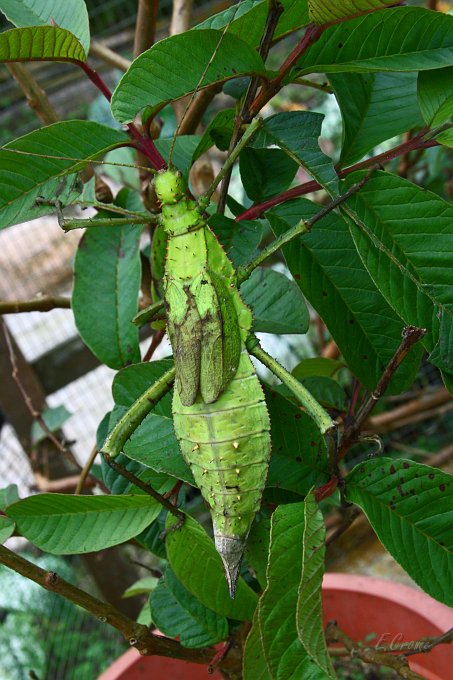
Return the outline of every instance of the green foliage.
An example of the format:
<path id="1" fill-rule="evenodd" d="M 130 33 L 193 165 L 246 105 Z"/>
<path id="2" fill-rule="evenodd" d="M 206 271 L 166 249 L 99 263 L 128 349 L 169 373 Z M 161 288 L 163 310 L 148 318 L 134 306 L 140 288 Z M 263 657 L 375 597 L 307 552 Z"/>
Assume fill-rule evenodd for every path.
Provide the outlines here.
<path id="1" fill-rule="evenodd" d="M 87 10 L 84 0 L 73 0 L 63 3 L 59 0 L 1 0 L 0 11 L 4 13 L 10 22 L 19 27 L 46 25 L 53 20 L 58 27 L 66 29 L 76 36 L 82 45 L 86 54 L 88 54 L 90 38 L 89 22 Z"/>
<path id="2" fill-rule="evenodd" d="M 45 409 L 41 415 L 45 424 L 50 432 L 55 432 L 60 429 L 65 422 L 73 415 L 68 411 L 64 405 L 58 406 L 59 407 Z M 31 436 L 32 442 L 35 445 L 44 440 L 48 435 L 39 423 L 35 421 L 32 426 Z"/>
<path id="3" fill-rule="evenodd" d="M 41 60 L 56 61 L 78 61 L 82 62 L 86 60 L 86 55 L 82 46 L 75 36 L 67 30 L 52 26 L 35 26 L 27 28 L 18 28 L 3 32 L 0 36 L 0 62 L 29 61 Z"/>
<path id="4" fill-rule="evenodd" d="M 395 4 L 393 0 L 344 0 L 340 4 L 334 0 L 308 0 L 309 14 L 312 21 L 319 24 L 323 24 L 350 16 L 354 16 L 362 12 L 367 12 L 371 10 L 384 8 L 389 5 Z"/>

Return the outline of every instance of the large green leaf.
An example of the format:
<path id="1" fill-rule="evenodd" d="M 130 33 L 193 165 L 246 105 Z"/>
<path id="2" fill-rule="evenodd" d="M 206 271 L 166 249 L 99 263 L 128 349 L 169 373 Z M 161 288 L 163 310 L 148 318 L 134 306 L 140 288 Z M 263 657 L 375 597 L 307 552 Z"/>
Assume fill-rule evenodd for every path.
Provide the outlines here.
<path id="1" fill-rule="evenodd" d="M 268 0 L 262 0 L 258 3 L 254 0 L 242 0 L 240 4 L 236 4 L 207 19 L 194 28 L 199 29 L 223 29 L 231 20 L 232 16 L 235 16 L 228 29 L 229 32 L 248 42 L 257 48 L 264 30 L 268 13 Z M 280 38 L 287 34 L 295 31 L 309 23 L 307 0 L 279 0 L 284 10 L 279 20 L 273 35 L 274 38 Z"/>
<path id="2" fill-rule="evenodd" d="M 272 676 L 270 675 L 264 654 L 258 620 L 258 606 L 253 617 L 252 627 L 247 638 L 244 650 L 243 663 L 243 680 L 272 680 Z"/>
<path id="3" fill-rule="evenodd" d="M 260 585 L 264 590 L 266 583 L 266 572 L 268 555 L 270 538 L 270 517 L 263 517 L 258 515 L 255 519 L 249 534 L 245 550 L 245 556 L 247 560 L 247 564 L 252 568 Z"/>
<path id="4" fill-rule="evenodd" d="M 284 275 L 269 268 L 260 267 L 255 269 L 250 278 L 240 286 L 241 295 L 245 303 L 251 307 L 254 319 L 253 327 L 256 332 L 261 332 L 279 334 L 302 334 L 308 332 L 309 322 L 309 316 L 304 298 L 298 286 Z"/>
<path id="5" fill-rule="evenodd" d="M 221 616 L 205 606 L 181 584 L 171 569 L 167 568 L 157 587 L 152 592 L 150 598 L 151 615 L 154 623 L 162 633 L 170 637 L 179 637 L 181 645 L 185 647 L 194 648 L 209 646 L 217 643 L 226 638 L 228 634 L 228 623 L 225 617 Z"/>
<path id="6" fill-rule="evenodd" d="M 281 149 L 262 149 L 249 147 L 244 149 L 240 156 L 240 171 L 243 187 L 250 200 L 256 203 L 260 203 L 288 189 L 297 171 L 298 164 Z"/>
<path id="7" fill-rule="evenodd" d="M 328 652 L 323 628 L 322 605 L 322 595 L 321 590 L 324 571 L 325 545 L 326 532 L 322 513 L 315 499 L 313 490 L 305 497 L 305 526 L 303 542 L 302 572 L 298 595 L 296 620 L 299 639 L 309 656 L 329 678 L 337 678 Z"/>
<path id="8" fill-rule="evenodd" d="M 332 74 L 330 80 L 341 110 L 343 125 L 343 140 L 340 166 L 350 165 L 361 158 L 374 147 L 382 142 L 423 123 L 417 100 L 417 73 Z M 430 72 L 424 72 L 429 76 Z"/>
<path id="9" fill-rule="evenodd" d="M 207 607 L 225 617 L 241 621 L 252 619 L 257 600 L 257 596 L 249 587 L 242 578 L 239 578 L 234 601 L 230 598 L 221 559 L 216 550 L 212 541 L 201 526 L 192 517 L 186 516 L 183 526 L 168 533 L 166 539 L 167 555 L 174 573 L 181 583 Z M 168 515 L 167 528 L 171 529 L 178 520 L 172 515 Z"/>
<path id="10" fill-rule="evenodd" d="M 114 91 L 111 105 L 113 114 L 120 122 L 130 122 L 140 110 L 147 106 L 160 108 L 169 101 L 180 98 L 198 89 L 242 75 L 265 75 L 266 71 L 263 61 L 252 46 L 233 35 L 226 34 L 220 42 L 222 32 L 209 29 L 201 31 L 190 31 L 163 39 L 142 54 L 135 60 Z"/>
<path id="11" fill-rule="evenodd" d="M 315 225 L 311 232 L 298 241 L 286 246 L 283 251 L 289 268 L 305 296 L 324 320 L 352 371 L 369 390 L 374 389 L 386 366 L 401 342 L 401 335 L 404 325 L 376 287 L 359 256 L 346 223 L 340 216 L 331 213 Z M 310 218 L 319 210 L 319 206 L 301 198 L 274 209 L 268 215 L 271 226 L 277 236 L 296 224 L 301 217 Z M 414 379 L 419 365 L 421 350 L 415 349 L 399 368 L 391 384 L 391 391 L 398 392 L 408 388 Z"/>
<path id="12" fill-rule="evenodd" d="M 432 70 L 428 72 L 420 72 L 418 79 L 418 99 L 423 118 L 430 127 L 436 127 L 448 121 L 452 122 L 453 114 L 453 88 L 452 84 L 453 74 L 453 67 L 448 68 Z M 453 146 L 453 133 L 451 129 L 443 132 L 435 137 L 437 141 L 447 146 Z"/>
<path id="13" fill-rule="evenodd" d="M 138 534 L 156 518 L 162 508 L 155 500 L 148 496 L 73 496 L 53 493 L 32 496 L 8 506 L 5 511 L 8 516 L 15 520 L 18 531 L 42 550 L 55 554 L 76 554 L 97 551 L 126 541 Z"/>
<path id="14" fill-rule="evenodd" d="M 269 675 L 272 679 L 285 680 L 300 678 L 307 680 L 324 680 L 327 676 L 314 665 L 298 638 L 295 613 L 302 570 L 302 544 L 305 524 L 304 515 L 304 503 L 296 503 L 278 507 L 272 517 L 270 552 L 267 573 L 267 586 L 259 602 L 250 640 L 251 649 L 246 651 L 246 657 L 257 645 L 255 628 L 258 628 L 263 652 Z M 245 660 L 246 670 L 249 662 Z"/>
<path id="15" fill-rule="evenodd" d="M 78 39 L 68 30 L 52 26 L 34 26 L 23 28 L 16 28 L 0 33 L 0 63 L 20 61 L 63 61 L 82 62 L 86 61 L 86 55 L 84 49 Z"/>
<path id="16" fill-rule="evenodd" d="M 320 136 L 324 116 L 318 113 L 303 111 L 294 111 L 275 114 L 264 120 L 262 128 L 252 142 L 252 146 L 256 148 L 277 145 L 282 149 L 302 167 L 309 173 L 333 196 L 338 194 L 338 178 L 331 158 L 324 154 L 319 147 L 318 140 Z"/>
<path id="17" fill-rule="evenodd" d="M 44 25 L 50 24 L 52 19 L 58 27 L 69 30 L 78 38 L 86 53 L 88 53 L 90 38 L 89 23 L 87 9 L 84 0 L 66 0 L 62 2 L 58 0 L 0 0 L 0 9 L 12 24 L 19 27 Z"/>
<path id="18" fill-rule="evenodd" d="M 219 214 L 215 214 L 209 220 L 209 225 L 212 229 L 223 246 L 228 256 L 236 268 L 250 261 L 258 246 L 262 239 L 263 231 L 263 224 L 259 221 L 237 221 Z"/>
<path id="19" fill-rule="evenodd" d="M 0 544 L 2 544 L 14 533 L 15 527 L 15 522 L 10 518 L 4 515 L 0 515 Z"/>
<path id="20" fill-rule="evenodd" d="M 71 303 L 77 327 L 85 343 L 98 358 L 109 367 L 118 369 L 140 360 L 138 329 L 131 321 L 137 312 L 141 273 L 139 244 L 142 227 L 138 225 L 113 226 L 115 218 L 107 213 L 98 213 L 100 217 L 112 217 L 112 226 L 88 229 L 79 243 L 74 266 L 75 281 Z M 123 190 L 115 200 L 116 205 L 132 208 L 128 200 L 128 190 Z"/>
<path id="21" fill-rule="evenodd" d="M 276 392 L 266 389 L 266 400 L 271 421 L 272 453 L 267 482 L 267 486 L 291 491 L 304 496 L 312 486 L 319 486 L 329 480 L 328 462 L 324 440 L 313 420 L 297 406 Z"/>
<path id="22" fill-rule="evenodd" d="M 320 24 L 324 24 L 353 15 L 385 7 L 389 5 L 395 4 L 395 0 L 344 0 L 340 3 L 336 0 L 308 0 L 309 14 L 311 20 L 315 23 Z"/>
<path id="23" fill-rule="evenodd" d="M 399 7 L 369 14 L 329 27 L 321 36 L 304 54 L 298 62 L 296 70 L 299 74 L 317 72 L 329 73 L 333 72 L 414 71 L 450 66 L 453 60 L 453 16 L 416 7 Z"/>
<path id="24" fill-rule="evenodd" d="M 54 124 L 32 132 L 9 143 L 0 149 L 0 228 L 23 221 L 35 218 L 52 210 L 49 206 L 33 207 L 37 198 L 52 199 L 58 198 L 64 206 L 74 194 L 74 174 L 84 168 L 91 159 L 97 158 L 115 147 L 128 143 L 128 137 L 124 133 L 90 121 L 68 121 Z M 73 177 L 66 178 L 67 174 Z"/>
<path id="25" fill-rule="evenodd" d="M 420 587 L 432 596 L 448 605 L 453 606 L 453 592 L 451 586 L 451 575 L 453 571 L 453 537 L 451 529 L 453 518 L 453 477 L 445 472 L 408 460 L 395 460 L 387 458 L 379 458 L 358 464 L 346 478 L 346 496 L 349 501 L 356 504 L 363 509 L 383 545 Z"/>
<path id="26" fill-rule="evenodd" d="M 174 487 L 175 481 L 173 478 L 146 467 L 122 454 L 115 459 L 117 463 L 157 491 L 162 494 L 169 492 Z M 131 482 L 123 476 L 114 470 L 102 458 L 102 476 L 105 483 L 113 495 L 129 495 L 144 494 L 146 492 Z"/>
<path id="27" fill-rule="evenodd" d="M 451 341 L 453 334 L 453 291 L 451 284 L 453 241 L 453 207 L 439 196 L 395 175 L 379 171 L 355 196 L 349 199 L 344 209 L 351 219 L 351 231 L 358 250 L 366 266 L 382 293 L 399 316 L 408 324 L 426 328 L 427 333 L 423 341 L 427 350 L 431 352 L 430 360 L 439 368 L 449 373 L 453 373 L 453 357 Z M 354 181 L 353 177 L 347 179 L 347 186 Z M 355 181 L 360 176 L 355 174 Z"/>

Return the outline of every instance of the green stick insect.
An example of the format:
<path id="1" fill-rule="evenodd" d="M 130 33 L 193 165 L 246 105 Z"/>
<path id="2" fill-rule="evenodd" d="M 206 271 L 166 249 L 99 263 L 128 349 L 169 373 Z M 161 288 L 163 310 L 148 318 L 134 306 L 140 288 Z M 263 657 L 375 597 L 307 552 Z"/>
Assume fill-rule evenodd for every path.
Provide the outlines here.
<path id="1" fill-rule="evenodd" d="M 103 452 L 113 456 L 120 452 L 123 444 L 156 401 L 168 390 L 174 375 L 173 411 L 174 427 L 182 453 L 211 512 L 216 548 L 222 559 L 231 596 L 234 596 L 241 560 L 249 531 L 259 507 L 265 486 L 271 451 L 270 424 L 263 391 L 250 358 L 248 349 L 280 377 L 295 393 L 315 419 L 324 433 L 334 427 L 331 418 L 297 380 L 258 347 L 251 334 L 253 318 L 250 310 L 240 297 L 236 272 L 216 237 L 206 223 L 204 212 L 215 186 L 196 201 L 191 198 L 181 172 L 168 168 L 155 176 L 155 191 L 163 207 L 160 222 L 168 237 L 164 285 L 167 327 L 173 351 L 175 367 L 137 401 L 112 431 L 103 448 Z M 244 146 L 260 124 L 256 121 L 249 126 L 239 147 Z M 230 166 L 240 151 L 238 147 L 228 161 Z"/>

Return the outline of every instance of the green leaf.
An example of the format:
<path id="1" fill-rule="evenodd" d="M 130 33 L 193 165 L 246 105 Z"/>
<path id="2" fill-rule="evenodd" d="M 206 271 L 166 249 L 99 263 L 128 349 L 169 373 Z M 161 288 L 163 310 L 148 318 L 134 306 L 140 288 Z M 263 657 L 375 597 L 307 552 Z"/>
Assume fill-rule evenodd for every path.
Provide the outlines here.
<path id="1" fill-rule="evenodd" d="M 254 636 L 254 628 L 258 628 L 269 675 L 274 680 L 288 680 L 295 678 L 304 678 L 304 680 L 325 680 L 326 676 L 314 665 L 300 642 L 297 634 L 295 613 L 302 570 L 302 545 L 304 530 L 304 503 L 296 503 L 279 507 L 272 515 L 270 550 L 267 572 L 267 586 L 259 601 L 257 613 L 251 633 Z"/>
<path id="2" fill-rule="evenodd" d="M 348 73 L 348 74 L 332 74 L 329 79 L 340 107 L 343 124 L 343 141 L 340 162 L 340 166 L 348 166 L 359 160 L 375 146 L 412 128 L 422 125 L 423 121 L 421 117 L 417 99 L 417 73 L 379 73 L 359 74 Z"/>
<path id="3" fill-rule="evenodd" d="M 249 262 L 256 250 L 262 239 L 263 231 L 263 224 L 258 221 L 243 221 L 237 222 L 232 219 L 215 213 L 209 220 L 208 224 L 215 234 L 223 246 L 229 258 L 236 268 Z"/>
<path id="4" fill-rule="evenodd" d="M 7 539 L 11 537 L 14 532 L 15 528 L 15 524 L 14 520 L 10 519 L 10 518 L 0 514 L 0 544 L 3 544 Z"/>
<path id="5" fill-rule="evenodd" d="M 404 325 L 375 285 L 358 254 L 346 222 L 338 215 L 330 213 L 299 241 L 288 245 L 283 250 L 288 267 L 305 296 L 322 317 L 351 370 L 368 390 L 373 390 L 401 341 L 401 335 Z M 276 237 L 296 224 L 302 217 L 310 219 L 320 208 L 304 198 L 278 207 L 267 215 Z M 415 348 L 399 368 L 390 385 L 390 391 L 396 393 L 408 388 L 416 377 L 422 350 Z"/>
<path id="6" fill-rule="evenodd" d="M 192 517 L 186 516 L 185 521 L 182 527 L 167 534 L 166 541 L 167 555 L 174 573 L 181 583 L 207 607 L 223 616 L 240 621 L 247 621 L 252 619 L 257 600 L 257 596 L 246 584 L 243 579 L 239 577 L 235 600 L 230 599 L 221 559 L 216 550 L 213 542 L 207 535 L 204 529 Z M 176 523 L 178 519 L 169 513 L 166 526 L 170 530 Z"/>
<path id="7" fill-rule="evenodd" d="M 166 493 L 173 488 L 175 481 L 173 478 L 146 467 L 122 454 L 116 458 L 116 462 L 155 490 L 162 494 Z M 138 495 L 146 493 L 114 470 L 102 458 L 102 477 L 112 494 L 117 495 Z"/>
<path id="8" fill-rule="evenodd" d="M 261 332 L 279 334 L 303 334 L 307 332 L 309 327 L 309 316 L 304 297 L 300 291 L 299 287 L 282 273 L 263 267 L 255 269 L 249 279 L 242 284 L 240 289 L 242 298 L 252 309 L 254 320 L 253 327 L 255 332 Z"/>
<path id="9" fill-rule="evenodd" d="M 52 19 L 59 28 L 67 29 L 78 38 L 86 53 L 88 53 L 90 42 L 89 20 L 85 0 L 72 0 L 64 2 L 60 0 L 1 0 L 0 10 L 12 24 L 19 27 L 49 25 Z"/>
<path id="10" fill-rule="evenodd" d="M 16 28 L 0 33 L 0 63 L 6 63 L 20 61 L 59 61 L 86 62 L 86 55 L 84 49 L 78 39 L 68 30 L 51 26 L 38 26 L 36 27 Z"/>
<path id="11" fill-rule="evenodd" d="M 453 536 L 451 530 L 453 514 L 453 477 L 445 472 L 408 460 L 395 460 L 388 458 L 379 458 L 358 464 L 346 478 L 346 498 L 363 509 L 383 545 L 420 587 L 433 597 L 448 605 L 453 606 L 453 594 L 449 576 L 453 571 Z"/>
<path id="12" fill-rule="evenodd" d="M 346 406 L 346 395 L 344 389 L 335 380 L 322 376 L 313 376 L 302 380 L 303 384 L 316 399 L 322 405 L 326 408 L 333 408 L 339 411 L 345 410 Z"/>
<path id="13" fill-rule="evenodd" d="M 149 387 L 167 372 L 173 365 L 173 360 L 168 358 L 161 360 L 131 365 L 119 371 L 115 377 L 112 386 L 112 395 L 114 400 L 117 405 L 129 408 Z M 153 410 L 157 413 L 164 415 L 168 415 L 171 410 L 171 397 L 168 393 L 156 405 Z"/>
<path id="14" fill-rule="evenodd" d="M 73 415 L 68 411 L 64 405 L 59 406 L 54 408 L 48 408 L 43 411 L 41 415 L 48 429 L 53 433 L 60 429 L 65 422 Z M 35 445 L 47 438 L 47 432 L 43 429 L 39 423 L 35 421 L 32 425 L 31 432 L 31 440 L 33 445 Z"/>
<path id="15" fill-rule="evenodd" d="M 427 70 L 451 65 L 453 60 L 453 17 L 439 12 L 434 12 L 418 7 L 398 7 L 369 14 L 337 24 L 326 29 L 316 43 L 312 44 L 297 63 L 296 71 L 299 75 L 316 72 L 330 73 L 335 72 L 412 71 Z"/>
<path id="16" fill-rule="evenodd" d="M 226 638 L 228 634 L 228 623 L 225 617 L 221 616 L 205 606 L 180 583 L 170 568 L 167 568 L 157 587 L 150 596 L 150 603 L 152 618 L 155 624 L 162 633 L 170 637 L 179 637 L 180 642 L 183 647 L 194 648 L 206 647 L 217 643 Z"/>
<path id="17" fill-rule="evenodd" d="M 140 360 L 138 329 L 131 321 L 137 312 L 141 273 L 139 244 L 142 229 L 141 225 L 114 226 L 114 218 L 111 214 L 99 212 L 98 217 L 112 217 L 112 226 L 88 229 L 79 243 L 74 267 L 75 273 L 75 283 L 71 302 L 77 328 L 85 343 L 98 358 L 109 367 L 117 369 Z M 115 200 L 115 204 L 124 207 L 132 207 L 128 200 L 128 190 L 122 190 Z"/>
<path id="18" fill-rule="evenodd" d="M 325 444 L 319 430 L 312 419 L 297 406 L 276 392 L 266 389 L 266 400 L 271 421 L 272 454 L 266 487 L 274 487 L 296 492 L 300 495 L 306 494 L 312 486 L 319 486 L 329 480 L 329 470 Z"/>
<path id="19" fill-rule="evenodd" d="M 344 208 L 350 218 L 350 227 L 357 248 L 368 270 L 379 288 L 397 314 L 408 324 L 426 328 L 427 333 L 422 341 L 428 351 L 432 352 L 430 359 L 437 367 L 449 373 L 453 373 L 453 354 L 451 350 L 451 339 L 453 332 L 453 298 L 451 286 L 451 254 L 453 250 L 453 207 L 437 195 L 395 175 L 379 171 L 357 195 L 348 200 Z M 347 185 L 355 180 L 348 178 Z M 354 173 L 356 181 L 359 175 Z"/>
<path id="20" fill-rule="evenodd" d="M 113 114 L 117 120 L 123 123 L 132 121 L 136 114 L 146 106 L 161 108 L 170 101 L 181 98 L 197 89 L 243 75 L 266 75 L 266 69 L 261 58 L 251 45 L 229 34 L 224 35 L 221 41 L 222 31 L 209 30 L 190 31 L 163 39 L 144 52 L 135 60 L 114 91 L 111 104 Z M 188 69 L 188 54 L 190 54 L 190 68 Z"/>
<path id="21" fill-rule="evenodd" d="M 301 381 L 309 377 L 326 377 L 333 378 L 338 373 L 340 369 L 344 367 L 344 363 L 340 361 L 327 358 L 317 357 L 302 360 L 292 371 L 292 374 L 300 381 Z"/>
<path id="22" fill-rule="evenodd" d="M 228 33 L 234 34 L 258 48 L 264 29 L 268 13 L 268 0 L 257 2 L 253 0 L 242 0 L 239 5 L 234 5 L 207 19 L 194 28 L 199 29 L 223 29 L 231 20 L 234 15 L 233 20 L 228 29 Z M 274 39 L 295 31 L 309 23 L 307 0 L 279 0 L 284 9 L 273 35 Z"/>
<path id="23" fill-rule="evenodd" d="M 134 583 L 123 593 L 122 597 L 126 599 L 132 597 L 140 595 L 149 594 L 156 586 L 158 582 L 157 578 L 153 576 L 149 577 L 145 577 L 138 580 Z"/>
<path id="24" fill-rule="evenodd" d="M 148 496 L 73 496 L 53 493 L 34 495 L 11 505 L 5 510 L 8 516 L 15 520 L 18 531 L 25 537 L 42 550 L 55 554 L 74 554 L 98 551 L 124 542 L 138 534 L 156 518 L 162 508 L 155 500 Z"/>
<path id="25" fill-rule="evenodd" d="M 245 555 L 248 563 L 255 573 L 258 581 L 264 590 L 266 583 L 266 571 L 269 548 L 270 540 L 270 518 L 264 517 L 260 517 L 255 519 L 249 534 L 245 550 Z"/>
<path id="26" fill-rule="evenodd" d="M 269 672 L 265 658 L 265 655 L 262 643 L 258 620 L 258 607 L 254 615 L 251 629 L 247 638 L 244 650 L 243 663 L 243 680 L 273 680 Z"/>
<path id="27" fill-rule="evenodd" d="M 0 228 L 47 214 L 53 209 L 48 206 L 33 207 L 37 198 L 52 199 L 58 198 L 65 206 L 74 195 L 74 173 L 83 169 L 91 159 L 95 159 L 121 144 L 128 143 L 128 137 L 124 133 L 90 121 L 68 121 L 54 124 L 32 132 L 9 143 L 0 149 Z M 65 179 L 68 174 L 73 176 Z"/>
<path id="28" fill-rule="evenodd" d="M 183 135 L 177 137 L 173 149 L 172 162 L 180 171 L 187 179 L 193 160 L 194 153 L 200 142 L 200 137 L 196 135 Z M 164 158 L 168 159 L 170 149 L 173 143 L 173 137 L 170 138 L 158 139 L 154 141 L 155 146 Z"/>
<path id="29" fill-rule="evenodd" d="M 235 111 L 232 107 L 218 112 L 211 121 L 204 132 L 194 153 L 194 160 L 196 160 L 215 144 L 220 150 L 224 151 L 228 150 L 229 145 L 234 126 Z"/>
<path id="30" fill-rule="evenodd" d="M 318 139 L 321 134 L 322 123 L 324 116 L 317 113 L 302 111 L 294 111 L 275 114 L 264 120 L 262 128 L 251 143 L 254 148 L 266 147 L 272 145 L 276 145 L 280 147 L 326 189 L 332 197 L 338 194 L 338 178 L 331 159 L 322 152 L 318 144 Z"/>
<path id="31" fill-rule="evenodd" d="M 248 196 L 253 202 L 260 203 L 286 190 L 294 178 L 298 167 L 296 162 L 280 149 L 255 149 L 251 147 L 243 150 L 240 156 L 240 170 L 243 186 Z"/>
<path id="32" fill-rule="evenodd" d="M 361 12 L 368 12 L 372 10 L 383 8 L 389 5 L 395 4 L 395 0 L 344 0 L 340 3 L 336 0 L 308 0 L 309 14 L 311 20 L 315 23 L 320 24 L 324 24 L 353 15 L 356 15 Z"/>
<path id="33" fill-rule="evenodd" d="M 299 639 L 308 655 L 321 670 L 330 678 L 336 679 L 336 675 L 328 651 L 323 628 L 322 605 L 322 583 L 324 571 L 325 545 L 326 531 L 323 516 L 315 499 L 313 491 L 310 492 L 305 499 L 305 524 L 303 544 L 302 571 L 298 594 L 296 617 L 296 622 Z"/>
<path id="34" fill-rule="evenodd" d="M 435 127 L 447 122 L 451 122 L 453 118 L 453 90 L 452 85 L 453 71 L 453 67 L 434 70 L 427 72 L 420 72 L 418 79 L 418 100 L 422 114 L 427 124 L 431 127 Z M 435 136 L 437 142 L 446 146 L 453 147 L 453 130 L 449 129 Z"/>
<path id="35" fill-rule="evenodd" d="M 0 490 L 0 510 L 2 510 L 9 505 L 19 500 L 18 488 L 16 484 L 9 484 L 9 485 Z"/>

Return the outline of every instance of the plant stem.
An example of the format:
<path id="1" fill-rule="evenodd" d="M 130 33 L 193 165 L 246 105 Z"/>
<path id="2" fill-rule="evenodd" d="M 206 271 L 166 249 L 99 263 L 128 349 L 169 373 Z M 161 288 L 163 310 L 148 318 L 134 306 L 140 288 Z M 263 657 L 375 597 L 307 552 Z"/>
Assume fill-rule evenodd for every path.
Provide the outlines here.
<path id="1" fill-rule="evenodd" d="M 96 444 L 92 449 L 90 454 L 81 472 L 75 489 L 74 494 L 77 495 L 81 494 L 85 484 L 87 478 L 93 465 L 98 452 Z"/>
<path id="2" fill-rule="evenodd" d="M 29 312 L 35 311 L 46 312 L 58 308 L 71 309 L 71 299 L 61 296 L 43 296 L 41 297 L 33 298 L 28 300 L 0 301 L 0 315 L 5 314 Z"/>
<path id="3" fill-rule="evenodd" d="M 334 422 L 329 415 L 305 387 L 275 359 L 264 351 L 261 347 L 258 340 L 255 336 L 251 335 L 246 343 L 248 352 L 254 356 L 278 377 L 293 393 L 317 425 L 320 431 L 324 435 L 330 431 L 334 431 L 336 426 Z"/>
<path id="4" fill-rule="evenodd" d="M 107 464 L 116 472 L 150 496 L 158 502 L 172 514 L 177 517 L 182 521 L 184 521 L 185 517 L 184 513 L 183 513 L 167 499 L 156 491 L 150 486 L 124 467 L 116 462 L 111 456 L 104 452 L 101 452 Z"/>
<path id="5" fill-rule="evenodd" d="M 361 180 L 353 185 L 343 194 L 333 200 L 309 220 L 301 219 L 296 225 L 279 236 L 260 252 L 256 258 L 246 265 L 237 269 L 237 281 L 239 285 L 249 278 L 253 271 L 258 266 L 269 257 L 296 238 L 310 231 L 313 225 L 331 212 L 349 198 L 356 193 L 368 182 L 376 168 L 374 166 Z"/>
<path id="6" fill-rule="evenodd" d="M 157 20 L 159 5 L 159 0 L 138 0 L 137 16 L 136 23 L 134 41 L 134 58 L 152 46 L 155 40 Z"/>
<path id="7" fill-rule="evenodd" d="M 24 64 L 18 63 L 7 63 L 6 67 L 17 82 L 25 95 L 27 99 L 28 104 L 42 122 L 46 125 L 53 124 L 59 120 L 56 112 L 49 101 L 46 93 L 38 84 Z"/>
<path id="8" fill-rule="evenodd" d="M 298 84 L 325 92 L 329 94 L 333 94 L 333 88 L 327 83 L 320 83 L 301 77 L 291 82 Z"/>
<path id="9" fill-rule="evenodd" d="M 249 142 L 256 133 L 262 124 L 262 118 L 255 118 L 248 126 L 241 139 L 231 152 L 225 162 L 222 168 L 202 198 L 202 202 L 206 202 L 206 206 L 208 204 L 211 197 L 219 184 L 231 169 L 243 149 Z"/>
<path id="10" fill-rule="evenodd" d="M 120 632 L 129 644 L 134 647 L 143 655 L 154 655 L 165 656 L 208 665 L 215 652 L 214 648 L 192 649 L 183 648 L 177 641 L 164 637 L 153 635 L 146 626 L 137 623 L 108 603 L 103 602 L 68 582 L 54 572 L 46 571 L 25 559 L 4 546 L 0 546 L 0 563 L 12 570 L 33 581 L 50 592 L 58 594 L 94 615 L 98 620 L 111 626 Z"/>
<path id="11" fill-rule="evenodd" d="M 142 224 L 148 224 L 155 221 L 156 217 L 151 214 L 148 216 L 139 217 L 109 218 L 95 218 L 97 217 L 86 219 L 65 219 L 61 221 L 60 226 L 66 232 L 73 230 L 85 228 L 104 227 L 113 227 L 125 225 Z"/>
<path id="12" fill-rule="evenodd" d="M 93 54 L 107 63 L 124 72 L 126 72 L 132 63 L 131 61 L 118 54 L 102 43 L 92 39 L 90 46 L 90 54 Z"/>
<path id="13" fill-rule="evenodd" d="M 120 454 L 125 443 L 145 418 L 164 395 L 169 392 L 173 384 L 175 376 L 175 368 L 173 367 L 162 376 L 138 398 L 116 425 L 108 436 L 101 451 L 102 454 L 107 454 L 113 458 Z"/>
<path id="14" fill-rule="evenodd" d="M 419 138 L 413 138 L 413 139 L 397 146 L 390 150 L 380 154 L 342 170 L 338 173 L 339 178 L 343 178 L 356 171 L 383 164 L 408 152 L 418 149 L 425 149 L 439 145 L 435 140 L 424 141 Z M 294 199 L 300 196 L 320 190 L 322 187 L 319 183 L 313 180 L 291 189 L 269 200 L 248 209 L 236 217 L 236 221 L 257 219 L 265 212 L 273 207 L 289 200 Z"/>

